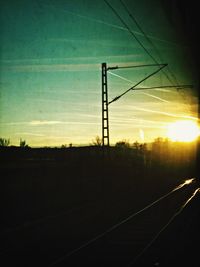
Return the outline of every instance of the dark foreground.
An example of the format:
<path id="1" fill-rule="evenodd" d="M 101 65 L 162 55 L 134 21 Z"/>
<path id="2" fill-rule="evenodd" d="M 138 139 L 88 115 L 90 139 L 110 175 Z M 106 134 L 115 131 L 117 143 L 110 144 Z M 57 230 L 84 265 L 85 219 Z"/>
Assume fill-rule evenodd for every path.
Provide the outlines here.
<path id="1" fill-rule="evenodd" d="M 116 153 L 103 155 L 99 152 L 90 150 L 65 154 L 57 153 L 56 158 L 51 158 L 51 154 L 42 156 L 41 152 L 35 157 L 31 154 L 16 157 L 5 157 L 1 162 L 1 196 L 0 261 L 1 266 L 199 266 L 198 251 L 200 216 L 199 204 L 200 200 L 199 193 L 181 210 L 183 206 L 199 186 L 199 182 L 195 180 L 190 184 L 186 185 L 167 196 L 137 215 L 135 213 L 165 195 L 186 179 L 191 178 L 194 174 L 191 168 L 166 166 L 159 162 L 147 162 L 138 154 Z"/>

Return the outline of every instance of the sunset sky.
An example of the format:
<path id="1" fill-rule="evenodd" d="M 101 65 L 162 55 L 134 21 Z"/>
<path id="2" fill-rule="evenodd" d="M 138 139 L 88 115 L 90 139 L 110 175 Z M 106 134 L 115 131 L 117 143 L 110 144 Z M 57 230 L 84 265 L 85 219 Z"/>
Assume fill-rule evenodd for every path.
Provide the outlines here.
<path id="1" fill-rule="evenodd" d="M 63 144 L 85 145 L 90 144 L 97 135 L 101 136 L 101 63 L 105 62 L 110 66 L 125 66 L 145 64 L 154 64 L 152 59 L 130 33 L 111 9 L 104 1 L 84 0 L 67 1 L 62 0 L 12 1 L 7 0 L 1 6 L 1 25 L 0 34 L 1 38 L 0 51 L 1 55 L 0 60 L 1 73 L 0 80 L 0 137 L 9 138 L 12 145 L 19 145 L 20 138 L 25 139 L 30 146 L 59 146 Z M 194 89 L 187 88 L 180 90 L 173 88 L 162 89 L 131 91 L 109 106 L 110 128 L 110 140 L 111 144 L 123 139 L 133 142 L 150 142 L 159 136 L 166 137 L 168 124 L 177 120 L 186 119 L 197 120 L 197 98 Z M 167 67 L 140 85 L 141 87 L 172 85 L 167 77 L 175 84 L 191 84 L 196 86 L 195 76 L 192 70 L 193 66 L 190 50 L 181 38 L 171 23 L 159 0 L 146 1 L 142 0 L 123 0 L 131 13 L 137 20 L 143 30 L 154 44 L 154 48 L 147 40 L 130 17 L 119 0 L 110 0 L 109 2 L 152 56 L 160 63 L 168 63 Z M 109 101 L 157 69 L 159 67 L 145 67 L 132 69 L 112 70 L 108 75 Z"/>

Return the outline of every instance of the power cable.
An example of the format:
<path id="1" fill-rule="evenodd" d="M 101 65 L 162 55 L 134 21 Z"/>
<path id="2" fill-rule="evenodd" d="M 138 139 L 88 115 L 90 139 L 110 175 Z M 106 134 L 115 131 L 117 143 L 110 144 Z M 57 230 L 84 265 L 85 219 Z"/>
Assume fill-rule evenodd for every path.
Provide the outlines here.
<path id="1" fill-rule="evenodd" d="M 163 64 L 160 68 L 147 76 L 133 86 L 128 89 L 120 95 L 115 97 L 115 98 L 108 103 L 109 104 L 118 100 L 127 93 L 132 90 L 134 90 L 134 88 L 144 81 L 146 80 L 160 71 L 165 67 L 167 66 L 167 64 Z"/>
<path id="2" fill-rule="evenodd" d="M 152 46 L 156 52 L 160 60 L 163 61 L 163 59 L 159 51 L 153 42 L 144 31 L 136 19 L 129 10 L 127 6 L 124 2 L 123 0 L 119 0 L 122 5 L 128 14 L 129 16 L 134 22 L 140 31 L 146 39 Z M 168 69 L 175 82 L 175 83 L 179 85 L 179 84 L 176 77 L 172 71 L 171 70 L 169 66 L 167 66 Z M 163 69 L 163 72 L 167 78 L 167 74 L 164 71 Z"/>
<path id="3" fill-rule="evenodd" d="M 134 22 L 142 34 L 146 39 L 152 46 L 155 50 L 158 55 L 158 56 L 162 62 L 163 59 L 161 57 L 160 53 L 157 48 L 151 40 L 144 31 L 136 19 L 129 10 L 127 6 L 124 2 L 125 1 L 119 0 L 122 5 L 128 14 L 129 16 Z"/>
<path id="4" fill-rule="evenodd" d="M 107 0 L 104 0 L 104 1 L 113 12 L 118 18 L 121 22 L 126 28 L 129 32 L 135 39 L 140 45 L 144 50 L 151 58 L 156 64 L 159 64 L 151 54 L 145 47 L 142 43 L 137 37 L 134 33 L 130 28 L 128 25 L 117 12 Z"/>
<path id="5" fill-rule="evenodd" d="M 142 28 L 137 20 L 133 14 L 132 14 L 123 0 L 119 0 L 122 5 L 126 11 L 129 16 L 133 21 L 135 23 L 139 30 L 143 35 L 146 39 L 152 46 L 156 52 L 160 60 L 163 61 L 163 57 L 161 55 L 159 51 L 153 42 L 148 36 Z M 178 85 L 179 86 L 173 86 L 176 87 L 177 91 L 180 95 L 185 103 L 186 103 L 186 107 L 189 112 L 190 112 L 190 109 L 185 96 L 184 92 L 180 92 L 179 89 L 183 89 L 178 80 L 176 76 L 168 65 L 167 68 L 169 72 L 174 80 L 174 83 Z M 166 72 L 163 69 L 162 71 L 166 77 L 168 76 Z"/>
<path id="6" fill-rule="evenodd" d="M 137 37 L 127 24 L 113 7 L 107 0 L 103 0 L 118 18 L 121 22 L 126 28 L 129 32 L 140 45 L 144 50 L 151 58 L 156 64 L 159 64 L 157 60 L 154 57 L 146 48 L 142 43 Z M 171 74 L 173 78 L 176 82 L 178 86 L 174 85 L 173 81 L 170 78 L 164 70 L 162 70 L 163 73 L 171 84 L 175 87 L 177 87 L 177 90 L 182 97 L 184 101 L 187 105 L 187 110 L 190 111 L 187 103 L 186 100 L 185 96 L 182 94 L 180 94 L 179 90 L 181 86 L 179 84 L 176 78 L 176 77 L 168 66 L 168 69 Z M 152 43 L 155 49 L 155 46 L 152 41 L 151 41 L 146 34 L 142 29 L 139 24 L 136 20 L 130 13 L 128 9 L 121 0 L 120 1 L 124 7 L 127 11 L 129 15 L 135 21 L 137 26 L 139 26 L 139 28 L 147 39 Z"/>
<path id="7" fill-rule="evenodd" d="M 139 44 L 143 49 L 156 64 L 159 64 L 157 60 L 154 57 L 146 48 L 134 33 L 130 28 L 128 25 L 122 18 L 109 2 L 106 0 L 104 0 L 104 1 L 113 12 L 118 18 L 121 22 L 127 29 L 129 32 Z M 173 82 L 172 81 L 166 73 L 164 73 L 166 77 L 173 86 Z"/>

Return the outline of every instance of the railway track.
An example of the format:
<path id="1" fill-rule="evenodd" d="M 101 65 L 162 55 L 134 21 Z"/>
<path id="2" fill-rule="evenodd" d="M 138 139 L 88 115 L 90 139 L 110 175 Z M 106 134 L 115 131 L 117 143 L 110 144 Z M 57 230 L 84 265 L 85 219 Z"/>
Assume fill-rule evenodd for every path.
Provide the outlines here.
<path id="1" fill-rule="evenodd" d="M 148 254 L 162 234 L 166 232 L 169 227 L 177 221 L 184 225 L 185 221 L 181 221 L 179 217 L 193 202 L 199 200 L 199 189 L 198 184 L 195 179 L 189 179 L 187 180 L 159 198 L 138 210 L 128 209 L 123 213 L 124 203 L 104 203 L 98 202 L 88 205 L 84 205 L 69 212 L 36 221 L 18 229 L 9 232 L 1 233 L 1 243 L 4 248 L 2 251 L 0 260 L 1 266 L 86 266 L 153 266 L 158 263 L 157 257 L 158 250 L 153 251 L 150 260 L 152 265 L 140 265 L 140 261 Z"/>
<path id="2" fill-rule="evenodd" d="M 140 266 L 140 259 L 159 237 L 184 209 L 189 203 L 199 192 L 199 188 L 192 185 L 182 188 L 194 181 L 189 180 L 185 183 L 180 185 L 170 192 L 147 206 L 141 210 L 129 216 L 122 221 L 108 229 L 96 237 L 89 241 L 55 261 L 49 266 L 81 266 L 84 262 L 84 266 Z M 152 263 L 144 266 L 153 266 L 157 263 L 156 259 L 151 259 Z"/>

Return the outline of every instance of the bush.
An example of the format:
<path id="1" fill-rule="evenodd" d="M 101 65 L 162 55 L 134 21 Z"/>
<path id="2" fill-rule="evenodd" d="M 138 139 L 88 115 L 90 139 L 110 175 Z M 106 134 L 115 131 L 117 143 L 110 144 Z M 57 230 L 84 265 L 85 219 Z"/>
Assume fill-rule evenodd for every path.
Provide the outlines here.
<path id="1" fill-rule="evenodd" d="M 0 138 L 0 146 L 2 147 L 6 147 L 10 145 L 10 139 L 2 138 Z"/>

